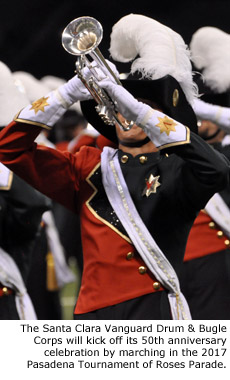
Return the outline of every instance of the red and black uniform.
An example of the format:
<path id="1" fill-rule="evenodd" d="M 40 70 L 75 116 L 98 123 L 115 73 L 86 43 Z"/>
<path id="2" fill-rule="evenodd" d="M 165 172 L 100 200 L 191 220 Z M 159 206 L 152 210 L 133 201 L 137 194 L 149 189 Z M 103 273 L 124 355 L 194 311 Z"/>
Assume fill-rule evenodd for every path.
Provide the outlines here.
<path id="1" fill-rule="evenodd" d="M 193 319 L 222 320 L 230 319 L 230 295 L 229 291 L 230 287 L 230 239 L 207 213 L 203 209 L 198 215 L 190 232 L 186 248 L 183 266 L 180 277 L 181 288 L 189 304 Z M 229 208 L 230 206 L 230 187 L 229 185 L 219 193 Z M 230 146 L 221 147 L 220 143 L 213 146 L 230 158 Z"/>
<path id="2" fill-rule="evenodd" d="M 148 296 L 154 297 L 151 304 L 152 316 L 139 314 L 138 319 L 164 319 L 161 308 L 165 301 L 160 295 L 166 293 L 154 276 L 150 273 L 134 248 L 116 213 L 112 208 L 107 198 L 101 181 L 100 150 L 92 147 L 83 147 L 78 153 L 74 154 L 37 146 L 33 141 L 40 131 L 39 127 L 13 122 L 0 135 L 0 158 L 2 162 L 40 191 L 71 210 L 80 214 L 84 260 L 83 277 L 75 312 L 79 319 L 90 317 L 92 311 L 93 318 L 133 319 L 137 316 L 129 310 L 129 314 L 112 312 L 115 305 L 119 308 L 124 304 Z M 197 136 L 191 133 L 191 143 L 175 147 L 168 151 L 169 155 L 158 152 L 134 157 L 119 150 L 119 158 L 123 174 L 136 207 L 147 227 L 157 243 L 177 272 L 182 264 L 187 237 L 199 210 L 204 207 L 210 197 L 227 185 L 229 178 L 229 161 L 210 147 Z M 156 193 L 146 197 L 143 193 L 149 174 L 158 175 L 160 184 Z M 99 310 L 103 310 L 104 314 L 94 314 Z M 154 308 L 159 311 L 154 314 Z"/>
<path id="3" fill-rule="evenodd" d="M 49 210 L 51 205 L 50 201 L 42 194 L 37 191 L 20 178 L 11 172 L 10 175 L 11 179 L 8 186 L 0 187 L 0 246 L 6 253 L 12 257 L 18 268 L 25 284 L 27 287 L 34 253 L 36 246 L 36 242 L 39 242 L 41 234 L 41 228 L 40 224 L 42 215 L 45 211 Z M 0 319 L 12 320 L 19 319 L 15 303 L 15 289 L 7 287 L 0 283 Z"/>

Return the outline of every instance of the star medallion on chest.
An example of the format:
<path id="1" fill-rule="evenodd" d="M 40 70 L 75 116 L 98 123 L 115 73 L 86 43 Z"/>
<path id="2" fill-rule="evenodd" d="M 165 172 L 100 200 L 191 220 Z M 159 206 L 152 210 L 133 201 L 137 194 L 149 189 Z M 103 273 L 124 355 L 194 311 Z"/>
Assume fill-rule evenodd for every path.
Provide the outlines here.
<path id="1" fill-rule="evenodd" d="M 34 111 L 36 115 L 38 111 L 40 111 L 45 112 L 44 108 L 50 104 L 47 101 L 49 97 L 43 97 L 37 100 L 32 103 L 32 108 L 31 106 L 30 110 L 34 110 Z"/>
<path id="2" fill-rule="evenodd" d="M 152 174 L 151 173 L 148 180 L 146 180 L 146 186 L 143 191 L 142 195 L 144 196 L 145 194 L 148 198 L 151 193 L 156 193 L 156 189 L 161 185 L 159 181 L 157 180 L 161 177 L 158 175 L 159 176 L 155 176 Z"/>

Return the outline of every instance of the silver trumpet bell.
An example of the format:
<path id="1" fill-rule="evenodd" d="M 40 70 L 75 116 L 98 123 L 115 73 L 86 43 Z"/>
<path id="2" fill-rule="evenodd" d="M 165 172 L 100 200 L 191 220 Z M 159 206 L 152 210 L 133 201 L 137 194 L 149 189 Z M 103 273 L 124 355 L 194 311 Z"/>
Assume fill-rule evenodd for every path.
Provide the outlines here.
<path id="1" fill-rule="evenodd" d="M 113 102 L 104 89 L 100 88 L 97 81 L 99 80 L 95 65 L 93 66 L 91 61 L 85 55 L 89 55 L 106 76 L 116 81 L 120 86 L 121 84 L 119 79 L 111 69 L 102 54 L 98 48 L 103 36 L 103 29 L 100 23 L 95 18 L 85 16 L 87 17 L 80 17 L 70 22 L 64 30 L 62 34 L 62 44 L 65 50 L 70 54 L 78 56 L 76 63 L 76 72 L 79 78 L 97 103 L 96 110 L 104 122 L 109 125 L 117 124 L 124 130 L 129 130 L 133 126 L 134 122 L 128 122 L 125 124 L 121 123 L 117 116 L 116 104 Z M 88 79 L 84 77 L 82 70 L 87 66 L 92 75 Z"/>
<path id="2" fill-rule="evenodd" d="M 95 19 L 91 17 L 80 17 L 70 22 L 64 30 L 62 36 L 62 43 L 64 48 L 71 54 L 76 55 L 80 55 L 89 53 L 97 47 L 100 43 L 102 39 L 103 35 L 103 30 L 101 24 Z"/>

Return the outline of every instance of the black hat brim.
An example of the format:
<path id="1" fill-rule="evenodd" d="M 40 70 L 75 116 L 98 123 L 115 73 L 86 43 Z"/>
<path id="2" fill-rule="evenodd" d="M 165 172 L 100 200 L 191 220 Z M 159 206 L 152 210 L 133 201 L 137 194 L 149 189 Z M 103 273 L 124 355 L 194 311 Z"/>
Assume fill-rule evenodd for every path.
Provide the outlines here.
<path id="1" fill-rule="evenodd" d="M 169 75 L 156 80 L 149 80 L 131 79 L 121 80 L 122 84 L 134 97 L 153 101 L 159 105 L 166 114 L 189 128 L 192 132 L 197 133 L 197 118 L 191 106 L 188 102 L 180 85 L 174 78 Z M 105 124 L 97 113 L 95 109 L 96 104 L 94 100 L 90 100 L 81 102 L 81 107 L 83 114 L 86 119 L 97 131 L 110 140 L 115 143 L 117 143 L 117 138 L 115 126 L 107 125 Z M 175 103 L 174 94 L 177 93 L 177 102 Z"/>
<path id="2" fill-rule="evenodd" d="M 229 107 L 230 105 L 230 89 L 227 90 L 223 92 L 219 92 L 215 91 L 208 86 L 204 81 L 202 75 L 201 77 L 201 73 L 197 73 L 194 78 L 194 80 L 198 87 L 200 95 L 201 94 L 202 95 L 200 99 L 206 102 L 224 107 Z"/>

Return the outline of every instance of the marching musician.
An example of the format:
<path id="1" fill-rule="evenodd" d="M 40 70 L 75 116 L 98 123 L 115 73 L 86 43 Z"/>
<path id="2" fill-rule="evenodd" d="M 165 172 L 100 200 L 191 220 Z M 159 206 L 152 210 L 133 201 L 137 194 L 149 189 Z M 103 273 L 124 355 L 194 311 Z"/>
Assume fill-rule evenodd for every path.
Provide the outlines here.
<path id="1" fill-rule="evenodd" d="M 35 249 L 42 236 L 42 230 L 41 221 L 43 213 L 50 210 L 51 204 L 47 197 L 37 191 L 27 183 L 20 178 L 4 165 L 0 163 L 0 320 L 37 319 L 37 315 L 31 295 L 28 288 L 28 283 Z M 2 130 L 11 121 L 18 109 L 25 106 L 28 102 L 27 96 L 19 91 L 14 82 L 10 69 L 2 62 L 0 62 L 0 128 Z"/>
<path id="2" fill-rule="evenodd" d="M 180 277 L 181 288 L 188 302 L 193 319 L 206 320 L 230 320 L 230 296 L 229 292 L 230 280 L 229 266 L 230 265 L 230 186 L 228 185 L 225 189 L 214 195 L 199 213 L 190 232 L 185 253 L 184 262 Z M 199 120 L 198 133 L 205 141 L 230 159 L 230 96 L 230 72 L 229 68 L 230 60 L 230 35 L 215 27 L 205 26 L 197 30 L 192 36 L 190 47 L 196 69 L 201 71 L 196 79 L 202 97 L 194 101 L 193 108 Z"/>
<path id="3" fill-rule="evenodd" d="M 189 54 L 181 36 L 153 19 L 140 15 L 131 14 L 124 17 L 115 24 L 111 36 L 111 56 L 117 60 L 132 60 L 139 55 L 133 62 L 130 76 L 119 85 L 97 67 L 97 83 L 111 98 L 115 106 L 117 120 L 114 126 L 105 124 L 97 113 L 90 93 L 77 76 L 18 112 L 13 122 L 0 133 L 0 160 L 12 170 L 37 189 L 81 216 L 81 227 L 84 262 L 81 286 L 74 314 L 74 319 L 190 319 L 191 315 L 186 300 L 181 292 L 177 274 L 182 264 L 187 237 L 196 216 L 213 194 L 225 188 L 229 180 L 229 161 L 203 141 L 196 133 L 196 118 L 190 103 L 195 95 Z M 102 134 L 118 145 L 118 149 L 107 147 L 102 151 L 93 147 L 84 147 L 75 154 L 39 147 L 34 141 L 42 128 L 49 129 L 72 103 L 82 101 L 82 110 L 88 121 Z M 141 40 L 147 52 L 134 44 Z M 87 66 L 82 72 L 86 77 L 90 76 Z M 116 68 L 110 65 L 116 73 Z"/>

